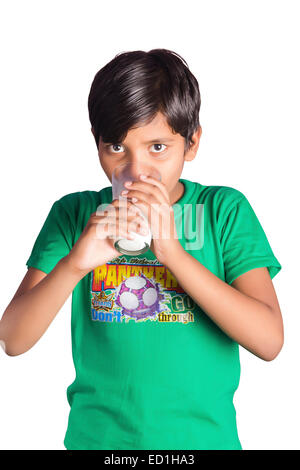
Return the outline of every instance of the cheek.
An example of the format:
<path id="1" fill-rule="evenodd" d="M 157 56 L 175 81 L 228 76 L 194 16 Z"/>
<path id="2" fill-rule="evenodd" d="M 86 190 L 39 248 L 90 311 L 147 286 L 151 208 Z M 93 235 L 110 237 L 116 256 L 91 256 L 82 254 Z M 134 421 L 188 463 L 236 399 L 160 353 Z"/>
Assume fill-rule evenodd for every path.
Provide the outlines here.
<path id="1" fill-rule="evenodd" d="M 170 194 L 176 187 L 181 176 L 184 164 L 184 162 L 180 159 L 179 161 L 179 159 L 167 170 L 169 171 L 165 171 L 163 177 L 162 175 L 162 179 L 169 193 Z"/>
<path id="2" fill-rule="evenodd" d="M 112 179 L 112 175 L 114 168 L 116 165 L 113 164 L 106 159 L 100 156 L 99 157 L 100 164 L 104 172 L 110 181 L 111 183 Z"/>

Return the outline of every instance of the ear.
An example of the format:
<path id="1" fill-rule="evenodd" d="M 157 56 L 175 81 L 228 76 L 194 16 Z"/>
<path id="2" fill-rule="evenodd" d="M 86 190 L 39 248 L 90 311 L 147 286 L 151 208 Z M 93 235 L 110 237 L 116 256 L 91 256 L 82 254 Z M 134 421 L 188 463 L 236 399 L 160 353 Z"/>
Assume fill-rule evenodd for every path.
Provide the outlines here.
<path id="1" fill-rule="evenodd" d="M 184 157 L 185 161 L 189 161 L 193 160 L 196 156 L 198 149 L 200 141 L 200 138 L 202 134 L 202 127 L 199 125 L 198 129 L 195 132 L 192 137 L 189 149 L 187 151 Z"/>

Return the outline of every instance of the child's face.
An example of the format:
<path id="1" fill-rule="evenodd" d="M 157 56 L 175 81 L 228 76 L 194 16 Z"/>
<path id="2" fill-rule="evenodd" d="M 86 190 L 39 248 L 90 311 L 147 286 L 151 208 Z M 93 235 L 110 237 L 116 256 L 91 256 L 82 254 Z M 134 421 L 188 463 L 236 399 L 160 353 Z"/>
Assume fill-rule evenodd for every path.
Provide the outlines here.
<path id="1" fill-rule="evenodd" d="M 179 133 L 173 134 L 171 129 L 168 125 L 165 116 L 159 112 L 150 124 L 129 130 L 125 139 L 122 143 L 120 142 L 104 143 L 100 137 L 98 152 L 101 166 L 111 182 L 114 168 L 124 163 L 130 162 L 135 165 L 137 175 L 141 172 L 144 165 L 154 167 L 160 172 L 162 180 L 168 191 L 171 205 L 175 203 L 182 195 L 184 191 L 183 185 L 178 181 L 182 172 L 184 161 L 189 161 L 195 158 L 199 143 L 200 136 L 202 131 L 200 127 L 193 137 L 193 143 L 184 157 L 184 139 Z"/>

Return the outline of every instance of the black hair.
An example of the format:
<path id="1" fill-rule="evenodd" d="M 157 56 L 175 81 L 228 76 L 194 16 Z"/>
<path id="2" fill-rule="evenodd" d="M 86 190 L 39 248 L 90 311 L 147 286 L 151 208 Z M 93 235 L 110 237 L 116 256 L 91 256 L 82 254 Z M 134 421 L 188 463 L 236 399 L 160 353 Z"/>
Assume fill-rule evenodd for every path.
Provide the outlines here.
<path id="1" fill-rule="evenodd" d="M 174 133 L 180 133 L 185 139 L 185 145 L 184 154 L 188 150 L 193 134 L 200 126 L 199 115 L 201 100 L 199 88 L 197 80 L 190 71 L 187 62 L 178 54 L 168 49 L 153 49 L 147 52 L 141 50 L 119 53 L 113 59 L 97 72 L 93 80 L 88 98 L 88 105 L 89 117 L 94 133 L 96 144 L 98 149 L 100 136 L 105 143 L 121 143 L 126 137 L 128 130 L 134 127 L 149 124 L 159 110 L 165 115 L 168 124 Z"/>

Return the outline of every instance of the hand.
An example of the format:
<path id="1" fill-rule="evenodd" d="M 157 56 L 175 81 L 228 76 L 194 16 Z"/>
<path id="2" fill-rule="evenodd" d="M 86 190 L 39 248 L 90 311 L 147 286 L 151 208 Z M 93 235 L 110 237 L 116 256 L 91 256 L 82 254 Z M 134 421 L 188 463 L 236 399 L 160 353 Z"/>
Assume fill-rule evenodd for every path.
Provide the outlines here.
<path id="1" fill-rule="evenodd" d="M 97 211 L 91 214 L 89 219 L 82 233 L 70 252 L 67 256 L 69 264 L 75 271 L 82 272 L 86 274 L 95 268 L 109 261 L 122 254 L 114 246 L 114 238 L 120 236 L 130 239 L 134 238 L 130 231 L 140 232 L 143 228 L 147 230 L 147 225 L 140 213 L 139 209 L 127 200 L 115 199 L 102 211 Z"/>
<path id="2" fill-rule="evenodd" d="M 121 192 L 122 196 L 128 198 L 136 198 L 138 201 L 132 200 L 135 205 L 142 210 L 147 218 L 152 232 L 152 239 L 150 247 L 152 251 L 161 263 L 167 265 L 170 258 L 179 250 L 183 249 L 178 239 L 174 215 L 174 211 L 170 202 L 169 195 L 165 184 L 151 177 L 144 179 L 140 175 L 140 181 L 133 181 L 130 185 L 124 184 L 128 191 L 126 195 Z"/>

